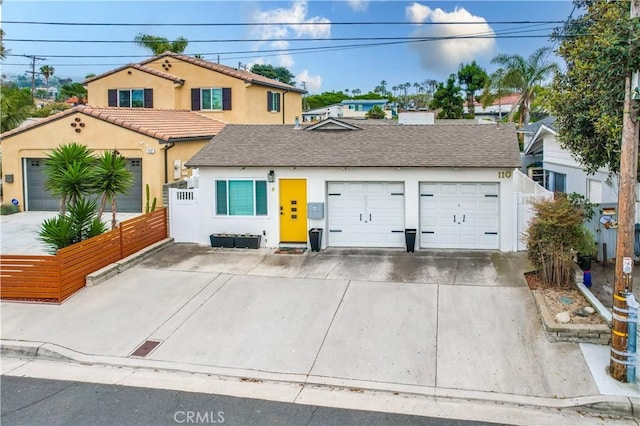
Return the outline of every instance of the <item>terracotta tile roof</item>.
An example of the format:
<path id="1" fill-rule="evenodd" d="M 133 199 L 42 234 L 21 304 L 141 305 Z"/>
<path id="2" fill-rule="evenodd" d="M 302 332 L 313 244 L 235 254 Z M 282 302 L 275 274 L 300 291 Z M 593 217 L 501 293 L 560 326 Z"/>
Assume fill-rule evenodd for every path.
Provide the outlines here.
<path id="1" fill-rule="evenodd" d="M 500 98 L 495 99 L 490 105 L 490 106 L 507 105 L 513 105 L 520 98 L 520 94 L 516 93 L 512 94 L 506 95 Z M 475 101 L 474 103 L 475 107 L 482 106 L 482 103 L 480 102 Z M 467 102 L 465 102 L 465 107 L 467 104 Z"/>
<path id="2" fill-rule="evenodd" d="M 212 119 L 188 110 L 172 110 L 137 108 L 92 107 L 84 105 L 80 105 L 26 126 L 11 130 L 0 135 L 1 140 L 74 114 L 79 113 L 99 119 L 113 124 L 166 142 L 183 139 L 209 139 L 218 134 L 226 124 L 218 120 Z"/>
<path id="3" fill-rule="evenodd" d="M 184 79 L 155 69 L 141 64 L 134 63 L 130 63 L 91 78 L 85 80 L 83 83 L 85 85 L 90 82 L 100 79 L 112 74 L 131 68 L 156 76 L 162 78 L 172 81 L 177 84 L 184 84 Z"/>
<path id="4" fill-rule="evenodd" d="M 199 152 L 187 162 L 187 166 L 294 167 L 499 167 L 511 168 L 520 167 L 521 163 L 515 126 L 511 124 L 497 126 L 480 124 L 476 125 L 414 125 L 362 126 L 362 130 L 304 130 L 285 125 L 228 125 Z"/>
<path id="5" fill-rule="evenodd" d="M 159 59 L 167 57 L 186 62 L 214 71 L 240 79 L 250 83 L 288 90 L 301 93 L 306 93 L 306 91 L 300 88 L 279 82 L 279 81 L 272 79 L 247 71 L 240 70 L 227 66 L 184 55 L 178 54 L 171 52 L 166 52 L 141 62 L 140 64 L 144 65 Z"/>

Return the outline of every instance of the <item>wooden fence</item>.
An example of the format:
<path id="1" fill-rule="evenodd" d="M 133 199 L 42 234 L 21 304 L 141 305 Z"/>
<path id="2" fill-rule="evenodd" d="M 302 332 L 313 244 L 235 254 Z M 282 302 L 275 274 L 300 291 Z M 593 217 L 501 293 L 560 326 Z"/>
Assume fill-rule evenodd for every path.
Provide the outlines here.
<path id="1" fill-rule="evenodd" d="M 0 255 L 0 298 L 5 299 L 38 300 L 61 302 L 83 287 L 84 287 L 87 275 L 110 264 L 122 259 L 150 245 L 167 238 L 167 228 L 166 207 L 153 212 L 139 216 L 121 223 L 119 228 L 59 250 L 53 255 L 46 256 L 23 255 Z"/>

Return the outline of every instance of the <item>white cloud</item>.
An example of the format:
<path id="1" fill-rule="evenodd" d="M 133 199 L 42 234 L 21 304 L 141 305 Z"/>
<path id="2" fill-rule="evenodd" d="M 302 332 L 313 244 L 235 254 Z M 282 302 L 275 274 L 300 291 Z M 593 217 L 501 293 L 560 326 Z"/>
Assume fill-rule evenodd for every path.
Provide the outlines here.
<path id="1" fill-rule="evenodd" d="M 408 48 L 418 54 L 421 66 L 427 70 L 445 73 L 455 73 L 460 63 L 465 63 L 481 57 L 488 57 L 494 54 L 495 46 L 495 38 L 458 38 L 473 35 L 486 35 L 491 36 L 495 34 L 493 30 L 484 18 L 473 15 L 464 8 L 457 8 L 451 12 L 447 12 L 439 8 L 433 9 L 415 2 L 405 9 L 407 17 L 410 21 L 418 24 L 426 22 L 444 23 L 449 22 L 471 22 L 475 23 L 461 25 L 457 24 L 445 24 L 420 26 L 417 30 L 413 32 L 412 36 L 429 38 L 433 37 L 446 39 L 410 43 Z"/>
<path id="2" fill-rule="evenodd" d="M 297 77 L 295 79 L 297 87 L 302 87 L 302 83 L 305 82 L 307 91 L 311 93 L 318 93 L 322 85 L 322 79 L 320 75 L 313 76 L 309 74 L 308 70 L 305 70 L 295 76 Z"/>
<path id="3" fill-rule="evenodd" d="M 368 6 L 369 0 L 347 0 L 349 7 L 353 10 L 357 12 L 362 12 L 367 10 Z"/>
<path id="4" fill-rule="evenodd" d="M 262 39 L 290 37 L 292 31 L 295 37 L 305 37 L 318 38 L 329 37 L 331 32 L 331 21 L 327 18 L 319 16 L 307 17 L 307 0 L 298 0 L 293 2 L 289 8 L 280 8 L 264 11 L 257 11 L 253 17 L 254 22 L 265 23 L 281 23 L 284 25 L 273 25 L 263 26 L 258 28 L 259 35 Z M 300 24 L 313 24 L 311 25 L 298 25 Z"/>

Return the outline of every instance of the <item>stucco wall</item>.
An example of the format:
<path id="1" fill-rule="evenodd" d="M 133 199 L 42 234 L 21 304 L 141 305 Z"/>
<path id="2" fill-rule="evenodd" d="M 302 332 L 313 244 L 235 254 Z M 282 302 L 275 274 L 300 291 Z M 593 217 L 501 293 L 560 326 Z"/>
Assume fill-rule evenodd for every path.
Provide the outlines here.
<path id="1" fill-rule="evenodd" d="M 267 111 L 267 91 L 283 93 L 282 89 L 270 88 L 265 86 L 248 84 L 243 80 L 175 59 L 162 58 L 145 65 L 149 67 L 186 80 L 182 86 L 178 86 L 172 81 L 133 69 L 127 69 L 99 79 L 87 84 L 89 104 L 97 106 L 108 106 L 108 89 L 154 88 L 154 108 L 191 110 L 191 88 L 231 87 L 232 97 L 232 109 L 225 111 L 197 111 L 203 115 L 229 123 L 240 124 L 283 124 L 283 113 L 286 124 L 293 124 L 296 116 L 302 120 L 302 94 L 295 92 L 287 92 L 281 102 L 284 107 L 278 114 Z M 168 59 L 171 66 L 168 70 L 163 67 Z"/>
<path id="2" fill-rule="evenodd" d="M 88 94 L 88 104 L 94 106 L 100 106 L 104 107 L 108 106 L 108 89 L 138 89 L 153 88 L 153 107 L 157 109 L 176 109 L 176 104 L 174 82 L 154 75 L 131 68 L 129 68 L 88 83 L 86 86 Z"/>
<path id="3" fill-rule="evenodd" d="M 3 175 L 14 174 L 14 183 L 3 182 L 4 200 L 16 198 L 23 209 L 25 205 L 23 158 L 45 158 L 51 150 L 60 145 L 72 142 L 83 144 L 96 151 L 112 150 L 116 149 L 127 158 L 142 158 L 143 204 L 145 185 L 149 183 L 151 198 L 156 197 L 160 206 L 162 198 L 162 186 L 164 182 L 164 157 L 163 146 L 155 139 L 114 125 L 80 113 L 76 113 L 2 140 L 2 165 Z M 168 151 L 171 166 L 176 158 L 183 163 L 208 142 L 204 141 L 177 143 L 175 147 Z M 84 124 L 79 133 L 74 130 L 80 127 L 71 127 L 71 123 Z M 174 181 L 172 167 L 169 171 L 169 182 Z M 190 174 L 190 170 L 186 169 L 180 172 Z M 77 117 L 80 121 L 76 122 Z"/>
<path id="4" fill-rule="evenodd" d="M 327 181 L 381 181 L 404 182 L 405 216 L 405 228 L 419 228 L 420 216 L 419 207 L 420 203 L 419 188 L 420 182 L 498 182 L 500 186 L 500 251 L 514 251 L 513 240 L 513 225 L 514 210 L 512 178 L 499 178 L 497 173 L 508 169 L 454 169 L 448 168 L 436 169 L 354 168 L 274 168 L 276 181 L 268 184 L 268 215 L 264 217 L 222 217 L 214 215 L 214 180 L 222 178 L 243 178 L 266 179 L 269 168 L 200 168 L 199 189 L 199 214 L 200 218 L 199 243 L 209 244 L 209 234 L 214 233 L 247 233 L 263 235 L 262 244 L 267 247 L 277 247 L 279 243 L 279 195 L 278 180 L 282 178 L 307 178 L 307 202 L 325 202 L 325 218 L 321 220 L 308 220 L 308 228 L 317 227 L 327 228 Z M 323 248 L 327 245 L 326 232 L 323 238 Z"/>

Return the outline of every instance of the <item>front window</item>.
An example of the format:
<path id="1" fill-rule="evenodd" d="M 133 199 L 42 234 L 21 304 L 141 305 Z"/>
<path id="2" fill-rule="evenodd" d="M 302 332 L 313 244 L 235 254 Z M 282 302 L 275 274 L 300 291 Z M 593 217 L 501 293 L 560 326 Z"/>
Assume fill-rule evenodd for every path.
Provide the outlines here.
<path id="1" fill-rule="evenodd" d="M 545 171 L 545 181 L 546 183 L 545 188 L 553 192 L 557 192 L 566 193 L 566 174 L 557 173 L 552 171 Z"/>
<path id="2" fill-rule="evenodd" d="M 217 215 L 236 216 L 267 216 L 267 184 L 266 180 L 216 180 L 215 185 L 215 195 L 216 205 L 215 210 Z"/>
<path id="3" fill-rule="evenodd" d="M 223 97 L 221 88 L 209 88 L 205 89 L 201 89 L 201 110 L 223 110 L 223 104 L 222 99 Z"/>
<path id="4" fill-rule="evenodd" d="M 144 107 L 144 89 L 128 89 L 124 90 L 118 90 L 118 107 L 127 107 L 140 108 Z"/>

